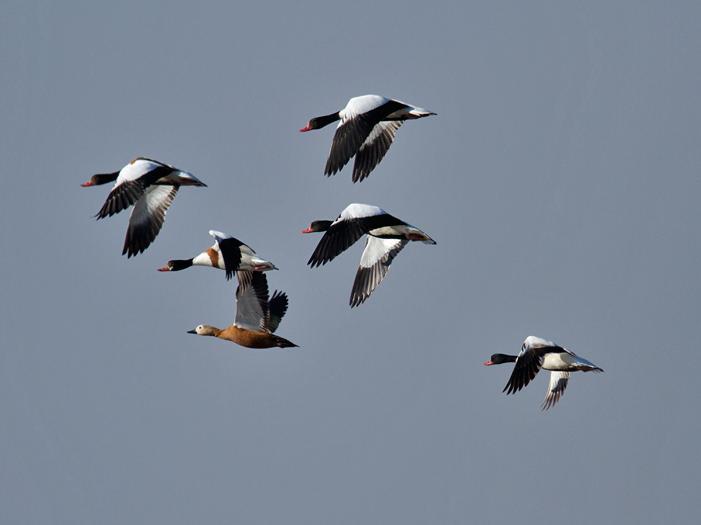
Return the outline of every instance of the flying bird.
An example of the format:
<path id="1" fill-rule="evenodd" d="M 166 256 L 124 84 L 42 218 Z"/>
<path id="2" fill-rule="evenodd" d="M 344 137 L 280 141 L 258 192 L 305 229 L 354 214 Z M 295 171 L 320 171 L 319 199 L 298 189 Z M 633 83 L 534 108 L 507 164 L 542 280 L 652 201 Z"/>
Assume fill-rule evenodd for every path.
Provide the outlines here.
<path id="1" fill-rule="evenodd" d="M 269 293 L 267 279 L 263 272 L 252 272 L 249 286 L 238 285 L 236 293 L 236 314 L 234 323 L 223 330 L 210 325 L 201 324 L 187 333 L 203 336 L 211 336 L 226 340 L 248 348 L 297 347 L 297 345 L 288 340 L 274 334 L 286 312 L 288 307 L 288 299 L 285 292 L 275 291 L 269 299 Z"/>
<path id="2" fill-rule="evenodd" d="M 555 405 L 564 393 L 568 383 L 571 373 L 576 371 L 589 372 L 603 372 L 603 370 L 587 360 L 578 356 L 571 351 L 552 342 L 535 336 L 528 336 L 524 341 L 520 352 L 518 356 L 503 354 L 493 354 L 489 360 L 484 362 L 484 366 L 489 366 L 511 362 L 515 362 L 512 373 L 503 391 L 509 394 L 515 393 L 525 387 L 536 375 L 541 368 L 551 371 L 547 393 L 541 408 L 546 410 Z"/>
<path id="3" fill-rule="evenodd" d="M 308 262 L 312 268 L 326 264 L 351 246 L 364 235 L 369 235 L 362 255 L 350 296 L 350 306 L 355 307 L 367 300 L 386 275 L 392 262 L 399 252 L 411 241 L 421 241 L 428 244 L 437 244 L 434 240 L 421 230 L 389 214 L 379 207 L 363 204 L 349 204 L 335 221 L 325 220 L 314 221 L 301 233 L 325 232 Z"/>
<path id="4" fill-rule="evenodd" d="M 166 272 L 178 271 L 194 266 L 207 266 L 225 270 L 227 281 L 236 272 L 239 283 L 247 287 L 251 279 L 251 272 L 262 272 L 279 269 L 273 263 L 257 256 L 254 250 L 247 245 L 235 238 L 219 231 L 210 230 L 209 234 L 216 239 L 214 245 L 193 258 L 182 260 L 170 260 L 157 271 Z"/>
<path id="5" fill-rule="evenodd" d="M 115 214 L 134 205 L 130 218 L 122 254 L 126 254 L 129 258 L 146 250 L 160 232 L 168 209 L 172 203 L 180 186 L 207 186 L 192 174 L 154 160 L 138 156 L 117 172 L 94 175 L 81 186 L 88 187 L 116 181 L 104 204 L 96 216 L 98 220 Z"/>
<path id="6" fill-rule="evenodd" d="M 311 119 L 299 132 L 305 132 L 322 128 L 333 122 L 340 120 L 334 136 L 324 173 L 329 176 L 339 172 L 355 155 L 355 160 L 352 177 L 353 183 L 364 180 L 384 157 L 391 145 L 399 128 L 405 120 L 421 118 L 437 114 L 425 109 L 379 95 L 365 95 L 350 99 L 345 107 L 339 111 Z"/>

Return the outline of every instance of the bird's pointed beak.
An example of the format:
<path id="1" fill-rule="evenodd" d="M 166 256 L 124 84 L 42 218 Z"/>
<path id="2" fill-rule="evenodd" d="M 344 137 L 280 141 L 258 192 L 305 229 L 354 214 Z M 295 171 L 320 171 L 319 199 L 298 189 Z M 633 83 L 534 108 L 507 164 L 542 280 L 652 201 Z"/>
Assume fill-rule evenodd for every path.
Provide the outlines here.
<path id="1" fill-rule="evenodd" d="M 166 265 L 162 267 L 157 269 L 157 271 L 162 272 L 167 272 L 171 271 L 170 267 L 167 265 Z"/>
<path id="2" fill-rule="evenodd" d="M 197 333 L 195 329 L 193 329 L 186 332 L 189 334 L 193 334 L 197 335 Z"/>
<path id="3" fill-rule="evenodd" d="M 298 130 L 301 132 L 307 132 L 312 130 L 311 126 L 308 124 Z"/>
<path id="4" fill-rule="evenodd" d="M 491 366 L 495 364 L 490 360 L 488 360 L 484 362 L 484 366 Z"/>
<path id="5" fill-rule="evenodd" d="M 310 227 L 304 228 L 306 229 L 301 230 L 301 233 L 305 234 L 309 233 L 313 233 L 313 231 Z"/>
<path id="6" fill-rule="evenodd" d="M 87 181 L 81 184 L 81 187 L 89 187 L 94 185 L 94 183 L 90 180 Z"/>

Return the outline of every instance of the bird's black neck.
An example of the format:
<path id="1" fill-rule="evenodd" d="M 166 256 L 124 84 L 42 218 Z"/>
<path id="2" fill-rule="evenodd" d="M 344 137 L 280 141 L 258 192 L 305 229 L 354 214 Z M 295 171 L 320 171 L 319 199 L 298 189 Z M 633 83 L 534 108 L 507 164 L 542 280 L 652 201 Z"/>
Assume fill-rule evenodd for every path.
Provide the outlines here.
<path id="1" fill-rule="evenodd" d="M 494 354 L 491 358 L 492 363 L 496 364 L 500 364 L 505 363 L 514 362 L 517 360 L 517 356 L 513 355 L 501 354 Z"/>
<path id="2" fill-rule="evenodd" d="M 191 267 L 193 264 L 193 259 L 188 259 L 186 260 L 173 260 L 169 261 L 169 266 L 171 271 L 179 271 Z"/>
<path id="3" fill-rule="evenodd" d="M 316 129 L 322 128 L 340 119 L 339 111 L 331 114 L 318 117 L 315 118 Z"/>
<path id="4" fill-rule="evenodd" d="M 313 222 L 311 226 L 313 230 L 319 232 L 328 230 L 333 222 L 334 221 L 326 220 L 318 220 Z"/>
<path id="5" fill-rule="evenodd" d="M 119 175 L 119 171 L 116 172 L 103 174 L 96 174 L 91 177 L 91 181 L 93 185 L 100 185 L 115 181 Z"/>

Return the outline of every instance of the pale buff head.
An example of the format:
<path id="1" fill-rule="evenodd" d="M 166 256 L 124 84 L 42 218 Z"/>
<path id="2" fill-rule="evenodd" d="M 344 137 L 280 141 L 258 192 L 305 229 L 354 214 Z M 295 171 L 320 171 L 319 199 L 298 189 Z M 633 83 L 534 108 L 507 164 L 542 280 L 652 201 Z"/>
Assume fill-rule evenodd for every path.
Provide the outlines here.
<path id="1" fill-rule="evenodd" d="M 204 325 L 200 324 L 194 329 L 188 331 L 187 333 L 203 336 L 215 336 L 221 331 L 217 328 L 209 325 Z"/>

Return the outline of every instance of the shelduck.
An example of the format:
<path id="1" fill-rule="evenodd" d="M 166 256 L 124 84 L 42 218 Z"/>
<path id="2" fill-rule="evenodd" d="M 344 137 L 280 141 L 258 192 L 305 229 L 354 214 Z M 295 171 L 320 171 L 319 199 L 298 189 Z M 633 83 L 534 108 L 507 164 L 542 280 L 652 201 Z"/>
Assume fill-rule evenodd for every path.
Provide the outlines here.
<path id="1" fill-rule="evenodd" d="M 138 157 L 130 162 L 119 171 L 111 173 L 93 175 L 88 181 L 82 184 L 84 188 L 116 181 L 104 204 L 96 216 L 98 220 L 115 214 L 133 205 L 125 240 L 122 255 L 127 254 L 128 258 L 145 251 L 158 234 L 164 222 L 166 213 L 181 186 L 207 186 L 192 174 L 160 162 L 143 157 Z"/>
<path id="2" fill-rule="evenodd" d="M 379 95 L 365 95 L 351 98 L 343 109 L 328 115 L 312 118 L 299 132 L 305 132 L 322 128 L 336 121 L 340 121 L 336 130 L 325 169 L 324 174 L 330 176 L 338 172 L 355 156 L 355 160 L 352 177 L 353 182 L 363 181 L 383 158 L 392 144 L 396 133 L 405 120 L 417 119 L 437 114 L 425 109 Z"/>
<path id="3" fill-rule="evenodd" d="M 346 207 L 335 221 L 325 220 L 314 221 L 301 233 L 325 232 L 308 262 L 312 268 L 326 264 L 348 248 L 367 233 L 368 237 L 360 262 L 350 296 L 350 307 L 359 306 L 370 296 L 386 275 L 390 265 L 399 252 L 411 241 L 419 241 L 429 244 L 437 243 L 423 231 L 393 216 L 377 206 L 355 203 Z"/>
<path id="4" fill-rule="evenodd" d="M 225 270 L 227 281 L 236 272 L 239 283 L 247 286 L 250 282 L 250 272 L 262 272 L 279 269 L 273 263 L 257 256 L 254 250 L 239 240 L 222 232 L 210 230 L 209 234 L 216 239 L 214 245 L 193 258 L 182 260 L 170 260 L 162 267 L 157 270 L 163 272 L 171 272 L 178 271 L 194 266 L 208 266 Z"/>
<path id="5" fill-rule="evenodd" d="M 270 299 L 266 275 L 261 272 L 251 272 L 250 286 L 238 285 L 236 295 L 236 315 L 234 323 L 226 328 L 220 329 L 210 325 L 201 324 L 187 333 L 203 336 L 211 336 L 226 340 L 248 348 L 297 347 L 297 345 L 288 340 L 274 334 L 286 312 L 288 307 L 288 299 L 285 292 L 275 291 Z"/>
<path id="6" fill-rule="evenodd" d="M 571 351 L 552 342 L 535 336 L 528 336 L 524 341 L 520 352 L 518 356 L 503 354 L 493 354 L 489 360 L 484 362 L 485 367 L 510 362 L 515 363 L 511 376 L 503 390 L 507 395 L 517 392 L 526 386 L 536 375 L 541 368 L 551 371 L 547 393 L 542 406 L 542 410 L 547 410 L 558 402 L 566 389 L 571 373 L 576 371 L 589 372 L 603 372 L 603 370 L 589 361 L 576 355 Z"/>

